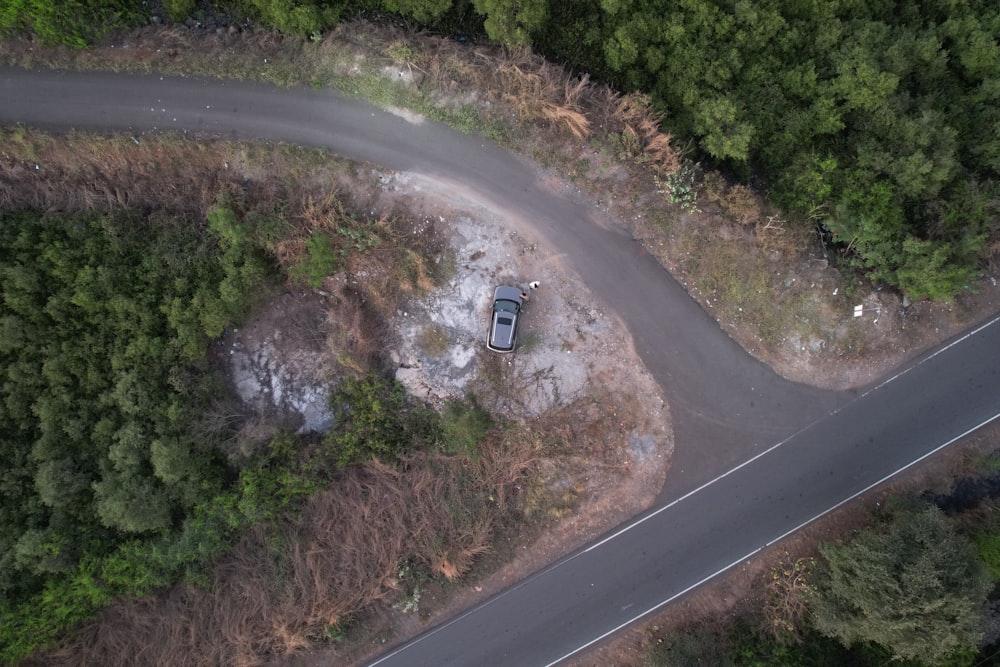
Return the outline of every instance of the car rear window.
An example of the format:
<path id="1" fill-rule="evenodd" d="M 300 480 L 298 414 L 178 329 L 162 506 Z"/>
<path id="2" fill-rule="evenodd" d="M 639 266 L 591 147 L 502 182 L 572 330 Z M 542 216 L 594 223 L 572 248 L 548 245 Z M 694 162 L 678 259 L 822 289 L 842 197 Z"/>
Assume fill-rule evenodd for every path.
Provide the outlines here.
<path id="1" fill-rule="evenodd" d="M 511 325 L 514 321 L 510 318 L 502 317 L 498 317 L 497 320 L 499 324 L 504 325 Z"/>

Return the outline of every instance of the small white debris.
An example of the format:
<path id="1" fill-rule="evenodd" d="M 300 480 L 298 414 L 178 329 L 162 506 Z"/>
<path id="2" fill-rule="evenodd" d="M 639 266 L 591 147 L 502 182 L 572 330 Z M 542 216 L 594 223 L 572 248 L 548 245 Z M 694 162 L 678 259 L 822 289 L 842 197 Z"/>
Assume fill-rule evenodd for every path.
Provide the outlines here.
<path id="1" fill-rule="evenodd" d="M 855 318 L 864 316 L 863 315 L 863 304 L 859 305 L 854 306 L 854 316 Z"/>

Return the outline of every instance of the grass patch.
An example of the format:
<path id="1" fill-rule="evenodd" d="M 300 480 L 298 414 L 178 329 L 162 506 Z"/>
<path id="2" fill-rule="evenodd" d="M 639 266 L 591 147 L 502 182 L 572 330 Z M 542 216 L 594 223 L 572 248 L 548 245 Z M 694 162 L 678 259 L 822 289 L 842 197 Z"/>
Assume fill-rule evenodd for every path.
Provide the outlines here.
<path id="1" fill-rule="evenodd" d="M 488 411 L 478 404 L 473 396 L 460 401 L 449 401 L 442 413 L 442 425 L 441 446 L 444 451 L 453 454 L 463 454 L 477 459 L 479 455 L 478 447 L 495 422 Z"/>
<path id="2" fill-rule="evenodd" d="M 447 329 L 436 322 L 423 326 L 417 338 L 417 344 L 426 355 L 433 357 L 439 357 L 445 354 L 448 350 L 451 340 L 450 335 Z"/>

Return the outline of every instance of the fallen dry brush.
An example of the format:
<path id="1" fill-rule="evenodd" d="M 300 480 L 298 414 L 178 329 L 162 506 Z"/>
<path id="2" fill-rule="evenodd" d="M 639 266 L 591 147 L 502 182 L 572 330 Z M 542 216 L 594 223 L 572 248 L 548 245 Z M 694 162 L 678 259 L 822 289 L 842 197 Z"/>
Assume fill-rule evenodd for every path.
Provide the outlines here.
<path id="1" fill-rule="evenodd" d="M 521 123 L 540 122 L 546 127 L 566 130 L 579 140 L 591 138 L 599 127 L 604 140 L 624 134 L 634 134 L 642 161 L 660 174 L 672 174 L 679 164 L 679 155 L 672 145 L 670 135 L 660 130 L 661 115 L 654 111 L 649 96 L 640 94 L 621 95 L 606 85 L 591 82 L 588 74 L 572 72 L 548 61 L 527 47 L 506 48 L 486 45 L 464 46 L 452 40 L 425 34 L 410 34 L 392 26 L 357 22 L 337 31 L 328 41 L 331 50 L 338 40 L 346 40 L 379 54 L 391 54 L 394 61 L 419 69 L 418 85 L 443 104 L 448 103 L 443 95 L 453 95 L 462 91 L 476 91 L 479 112 L 488 118 L 503 118 L 513 112 Z"/>
<path id="2" fill-rule="evenodd" d="M 102 208 L 139 207 L 163 207 L 178 211 L 205 211 L 227 177 L 224 166 L 225 158 L 213 147 L 197 148 L 193 143 L 165 138 L 148 143 L 127 137 L 102 138 L 72 134 L 65 140 L 38 133 L 14 130 L 0 133 L 0 208 L 9 212 L 28 208 L 57 211 L 76 211 Z"/>
<path id="3" fill-rule="evenodd" d="M 226 141 L 197 142 L 178 136 L 133 137 L 127 136 L 104 136 L 73 133 L 63 137 L 18 128 L 0 131 L 0 210 L 9 211 L 28 209 L 65 212 L 121 208 L 159 209 L 201 217 L 224 191 L 245 208 L 285 201 L 290 207 L 301 206 L 316 192 L 328 190 L 343 164 L 329 158 L 321 171 L 315 157 L 321 155 L 287 147 L 261 147 Z M 301 178 L 302 169 L 311 169 L 312 181 Z"/>
<path id="4" fill-rule="evenodd" d="M 519 489 L 526 485 L 540 454 L 541 441 L 513 426 L 504 436 L 490 435 L 476 460 L 428 453 L 414 455 L 395 466 L 376 462 L 341 470 L 326 490 L 311 497 L 301 513 L 274 526 L 257 526 L 215 568 L 207 589 L 182 584 L 156 597 L 116 604 L 58 649 L 36 659 L 36 665 L 258 665 L 271 655 L 294 652 L 309 646 L 345 619 L 381 601 L 390 602 L 403 594 L 399 574 L 402 563 L 416 564 L 426 572 L 453 580 L 467 573 L 478 556 L 488 551 L 498 525 L 510 522 L 519 512 Z"/>

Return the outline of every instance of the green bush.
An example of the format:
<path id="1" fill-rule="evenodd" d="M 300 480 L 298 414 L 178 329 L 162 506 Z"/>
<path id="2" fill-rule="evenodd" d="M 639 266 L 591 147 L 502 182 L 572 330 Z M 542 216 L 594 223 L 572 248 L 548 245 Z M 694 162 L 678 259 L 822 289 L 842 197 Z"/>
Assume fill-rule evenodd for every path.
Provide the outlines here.
<path id="1" fill-rule="evenodd" d="M 177 22 L 181 22 L 187 19 L 194 11 L 196 7 L 196 0 L 163 0 L 163 6 L 171 20 Z"/>
<path id="2" fill-rule="evenodd" d="M 331 407 L 341 416 L 332 430 L 323 440 L 331 459 L 338 467 L 370 460 L 394 461 L 411 448 L 433 444 L 439 439 L 440 427 L 437 414 L 425 406 L 414 403 L 397 381 L 369 375 L 359 379 L 348 379 L 330 398 Z"/>
<path id="3" fill-rule="evenodd" d="M 334 26 L 339 19 L 342 7 L 337 4 L 313 0 L 248 0 L 250 5 L 264 24 L 283 33 L 308 36 Z"/>
<path id="4" fill-rule="evenodd" d="M 0 6 L 0 37 L 19 32 L 27 33 L 44 43 L 83 47 L 97 42 L 113 29 L 137 25 L 149 15 L 141 4 L 132 0 L 6 0 Z"/>
<path id="5" fill-rule="evenodd" d="M 994 581 L 1000 581 L 1000 532 L 984 531 L 977 534 L 974 540 L 977 553 L 979 557 L 987 567 Z"/>
<path id="6" fill-rule="evenodd" d="M 306 243 L 306 257 L 290 271 L 292 277 L 303 282 L 314 288 L 321 287 L 324 279 L 338 270 L 338 259 L 334 246 L 329 237 L 319 232 L 309 237 Z"/>
<path id="7" fill-rule="evenodd" d="M 845 544 L 829 544 L 819 547 L 824 559 L 815 582 L 814 619 L 817 630 L 850 646 L 859 642 L 871 642 L 885 647 L 900 659 L 926 661 L 936 664 L 959 652 L 974 651 L 980 636 L 980 624 L 989 586 L 987 573 L 967 540 L 955 531 L 941 511 L 935 507 L 923 505 L 909 506 L 902 505 L 894 510 L 888 527 L 866 530 Z"/>
<path id="8" fill-rule="evenodd" d="M 225 471 L 217 460 L 218 442 L 190 430 L 204 411 L 211 383 L 203 360 L 211 337 L 244 312 L 270 270 L 264 257 L 249 244 L 217 243 L 214 236 L 197 231 L 202 222 L 123 211 L 113 213 L 67 216 L 26 213 L 1 216 L 5 232 L 0 242 L 0 364 L 6 371 L 0 390 L 0 457 L 0 613 L 3 629 L 0 646 L 23 647 L 49 641 L 55 632 L 87 616 L 112 596 L 140 594 L 171 581 L 183 563 L 201 558 L 184 550 L 201 549 L 214 530 L 184 547 L 186 531 L 198 526 L 187 521 L 223 490 Z M 258 483 L 239 491 L 252 521 L 268 517 L 267 504 L 279 500 L 278 481 L 257 493 Z"/>
<path id="9" fill-rule="evenodd" d="M 792 3 L 776 0 L 750 2 L 581 0 L 570 3 L 550 3 L 551 16 L 538 30 L 537 48 L 552 58 L 626 89 L 649 92 L 668 132 L 684 142 L 694 142 L 704 156 L 741 179 L 763 182 L 771 199 L 839 232 L 839 246 L 865 273 L 917 297 L 947 298 L 962 291 L 985 256 L 984 217 L 966 205 L 978 199 L 968 185 L 995 192 L 1000 172 L 1000 107 L 1000 60 L 996 38 L 1000 17 L 996 3 L 977 0 L 955 4 L 913 3 L 888 6 L 877 3 Z"/>
<path id="10" fill-rule="evenodd" d="M 475 399 L 471 397 L 461 401 L 449 401 L 446 405 L 441 416 L 441 447 L 448 453 L 475 456 L 478 450 L 479 444 L 493 425 L 493 420 L 489 412 L 480 406 Z"/>

